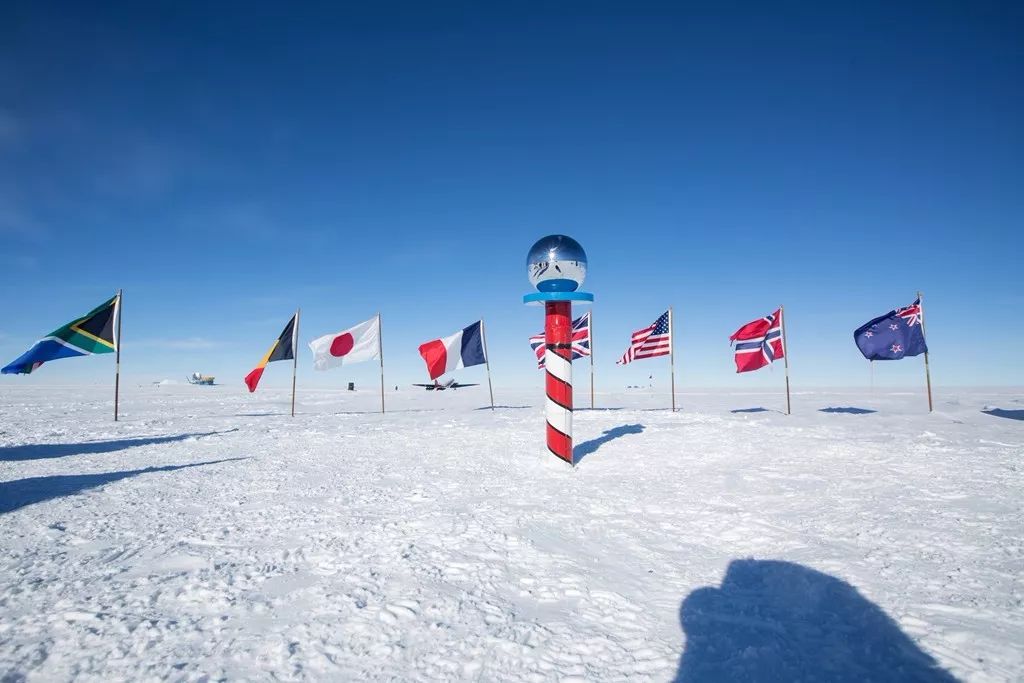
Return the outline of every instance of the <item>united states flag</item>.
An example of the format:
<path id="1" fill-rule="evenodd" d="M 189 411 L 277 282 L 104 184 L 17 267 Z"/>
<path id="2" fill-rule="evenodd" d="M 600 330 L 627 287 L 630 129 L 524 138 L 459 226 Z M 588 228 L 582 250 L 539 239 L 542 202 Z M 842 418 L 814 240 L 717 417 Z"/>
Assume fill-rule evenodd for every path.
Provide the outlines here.
<path id="1" fill-rule="evenodd" d="M 572 360 L 591 355 L 590 320 L 589 312 L 572 322 Z M 545 333 L 531 336 L 529 341 L 536 355 L 539 368 L 545 368 Z"/>
<path id="2" fill-rule="evenodd" d="M 667 355 L 671 352 L 671 332 L 669 322 L 670 314 L 668 310 L 651 325 L 633 333 L 630 346 L 617 363 L 624 365 L 636 359 L 641 359 Z"/>

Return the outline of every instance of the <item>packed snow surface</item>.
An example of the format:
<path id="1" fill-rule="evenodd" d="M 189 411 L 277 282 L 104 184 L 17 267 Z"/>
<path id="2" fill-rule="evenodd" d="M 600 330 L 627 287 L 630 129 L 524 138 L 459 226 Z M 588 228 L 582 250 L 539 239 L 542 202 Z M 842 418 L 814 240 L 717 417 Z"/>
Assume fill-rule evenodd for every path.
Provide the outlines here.
<path id="1" fill-rule="evenodd" d="M 682 392 L 679 412 L 669 412 L 667 395 L 646 390 L 597 395 L 597 409 L 574 414 L 579 465 L 573 469 L 544 453 L 541 391 L 497 392 L 498 410 L 485 409 L 486 386 L 452 392 L 388 391 L 386 416 L 374 392 L 299 391 L 297 418 L 288 416 L 289 394 L 264 388 L 250 397 L 241 386 L 143 386 L 122 391 L 122 421 L 113 423 L 109 387 L 59 388 L 5 380 L 0 394 L 0 680 L 453 680 L 507 681 L 646 680 L 1024 680 L 1024 477 L 1024 391 L 945 390 L 930 415 L 922 392 L 838 391 L 794 394 L 793 416 L 784 416 L 782 394 Z"/>

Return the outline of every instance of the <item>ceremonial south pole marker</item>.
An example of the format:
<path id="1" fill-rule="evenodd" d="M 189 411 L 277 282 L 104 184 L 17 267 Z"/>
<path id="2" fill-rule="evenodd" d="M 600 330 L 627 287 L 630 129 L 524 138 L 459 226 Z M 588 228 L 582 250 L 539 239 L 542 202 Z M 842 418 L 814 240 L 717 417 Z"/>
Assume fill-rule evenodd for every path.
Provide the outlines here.
<path id="1" fill-rule="evenodd" d="M 587 257 L 578 241 L 564 235 L 550 235 L 537 241 L 530 249 L 527 260 L 528 276 L 531 283 L 539 291 L 523 296 L 524 304 L 545 305 L 546 424 L 546 437 L 548 450 L 557 457 L 574 466 L 572 430 L 573 397 L 572 388 L 572 302 L 593 303 L 593 294 L 578 290 L 586 277 Z"/>

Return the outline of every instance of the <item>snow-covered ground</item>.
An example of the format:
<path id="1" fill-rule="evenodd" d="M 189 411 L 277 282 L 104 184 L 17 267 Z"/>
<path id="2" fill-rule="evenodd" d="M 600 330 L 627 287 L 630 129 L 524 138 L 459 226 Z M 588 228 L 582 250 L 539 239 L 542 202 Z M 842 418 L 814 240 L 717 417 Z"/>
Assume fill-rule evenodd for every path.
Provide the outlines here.
<path id="1" fill-rule="evenodd" d="M 387 395 L 391 412 L 381 417 L 373 392 L 299 391 L 299 417 L 288 417 L 286 392 L 262 389 L 251 397 L 240 387 L 146 386 L 123 391 L 123 422 L 113 423 L 109 388 L 57 388 L 5 381 L 0 387 L 0 680 L 289 679 L 544 681 L 569 680 L 1024 680 L 1024 418 L 1024 391 L 940 390 L 931 416 L 921 392 L 815 392 L 794 394 L 794 416 L 777 413 L 785 400 L 778 394 L 681 393 L 681 412 L 666 411 L 667 396 L 640 392 L 598 395 L 599 410 L 579 410 L 575 417 L 579 466 L 574 470 L 545 455 L 539 392 L 498 393 L 499 410 L 484 409 L 486 387 L 436 394 L 407 389 Z"/>

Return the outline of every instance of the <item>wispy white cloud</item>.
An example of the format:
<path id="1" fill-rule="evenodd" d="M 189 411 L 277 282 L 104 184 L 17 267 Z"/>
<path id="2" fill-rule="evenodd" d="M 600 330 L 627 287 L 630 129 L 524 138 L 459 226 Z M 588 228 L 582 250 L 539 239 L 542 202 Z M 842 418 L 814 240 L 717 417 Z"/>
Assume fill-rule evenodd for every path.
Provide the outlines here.
<path id="1" fill-rule="evenodd" d="M 24 271 L 37 269 L 39 266 L 39 261 L 37 257 L 27 254 L 2 254 L 0 257 L 0 266 L 14 270 L 20 270 Z"/>
<path id="2" fill-rule="evenodd" d="M 19 121 L 10 111 L 0 108 L 0 148 L 15 144 L 22 138 L 24 131 L 23 127 Z"/>
<path id="3" fill-rule="evenodd" d="M 106 149 L 96 165 L 99 170 L 92 179 L 98 192 L 119 197 L 161 197 L 172 191 L 185 175 L 188 162 L 186 149 L 146 135 L 128 133 L 112 141 L 115 150 Z"/>
<path id="4" fill-rule="evenodd" d="M 168 350 L 188 351 L 191 350 L 205 350 L 217 348 L 223 346 L 224 343 L 200 337 L 187 337 L 189 338 L 169 339 L 143 339 L 131 342 L 134 345 L 141 347 Z"/>
<path id="5" fill-rule="evenodd" d="M 239 200 L 226 202 L 187 214 L 181 219 L 181 225 L 185 230 L 207 234 L 211 232 L 222 235 L 233 235 L 244 236 L 251 240 L 272 240 L 280 237 L 286 233 L 285 227 L 275 217 L 265 203 L 257 200 Z"/>
<path id="6" fill-rule="evenodd" d="M 0 235 L 8 237 L 14 237 L 31 241 L 37 241 L 49 236 L 49 229 L 9 193 L 0 188 Z"/>

